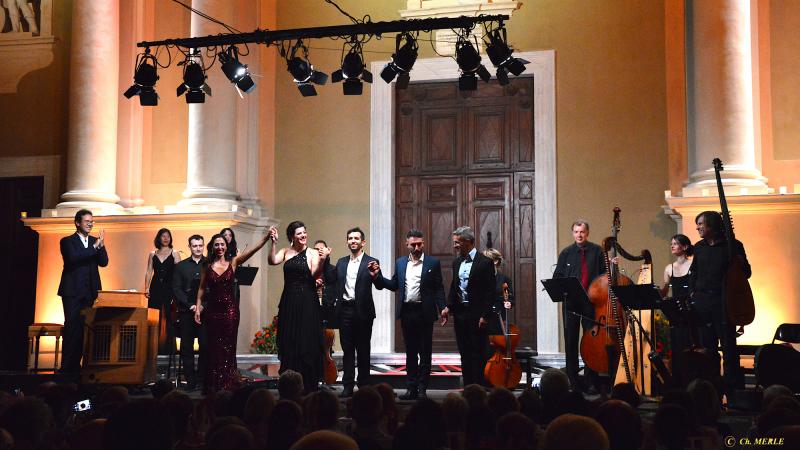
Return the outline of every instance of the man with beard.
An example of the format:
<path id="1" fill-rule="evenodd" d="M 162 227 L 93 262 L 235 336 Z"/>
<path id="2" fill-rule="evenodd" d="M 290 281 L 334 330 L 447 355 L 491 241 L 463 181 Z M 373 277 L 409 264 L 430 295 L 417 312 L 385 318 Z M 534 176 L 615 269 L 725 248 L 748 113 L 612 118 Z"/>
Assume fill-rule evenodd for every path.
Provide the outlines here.
<path id="1" fill-rule="evenodd" d="M 347 245 L 351 254 L 339 259 L 336 265 L 336 271 L 325 273 L 326 285 L 335 283 L 334 296 L 336 302 L 335 315 L 339 325 L 341 342 L 343 353 L 343 376 L 342 381 L 344 388 L 341 397 L 352 397 L 354 388 L 356 360 L 358 368 L 358 386 L 369 385 L 370 363 L 370 346 L 373 321 L 376 316 L 372 293 L 373 282 L 368 269 L 369 264 L 379 262 L 366 254 L 363 249 L 366 243 L 365 236 L 360 228 L 356 227 L 347 231 Z"/>
<path id="2" fill-rule="evenodd" d="M 193 235 L 188 239 L 191 257 L 183 260 L 176 266 L 172 281 L 172 288 L 174 299 L 178 304 L 178 318 L 179 334 L 181 338 L 180 351 L 184 372 L 187 384 L 187 390 L 191 391 L 197 388 L 198 374 L 204 376 L 205 359 L 203 353 L 205 346 L 205 325 L 195 323 L 194 316 L 196 307 L 195 303 L 199 287 L 201 272 L 206 260 L 203 255 L 204 245 L 204 238 L 199 235 Z M 199 340 L 200 354 L 197 371 L 195 370 L 193 345 L 195 337 Z"/>

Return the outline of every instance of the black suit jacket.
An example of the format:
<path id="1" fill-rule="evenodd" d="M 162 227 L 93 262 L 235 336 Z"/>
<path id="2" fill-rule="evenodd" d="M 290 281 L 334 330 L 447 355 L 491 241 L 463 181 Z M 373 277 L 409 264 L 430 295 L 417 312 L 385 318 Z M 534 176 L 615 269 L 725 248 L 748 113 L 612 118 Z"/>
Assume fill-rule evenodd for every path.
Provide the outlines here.
<path id="1" fill-rule="evenodd" d="M 364 253 L 358 271 L 354 290 L 355 294 L 356 310 L 358 318 L 362 320 L 371 320 L 376 317 L 374 304 L 372 294 L 372 289 L 373 281 L 367 268 L 370 261 L 378 261 L 378 260 Z M 347 275 L 347 268 L 350 260 L 350 256 L 341 257 L 337 262 L 335 272 L 325 272 L 325 279 L 326 283 L 334 285 L 335 314 L 337 318 L 341 316 L 343 298 L 345 293 L 345 286 Z"/>
<path id="2" fill-rule="evenodd" d="M 467 312 L 482 317 L 487 320 L 491 319 L 494 315 L 492 308 L 495 300 L 496 276 L 493 261 L 478 251 L 473 261 L 468 281 L 467 292 L 469 299 Z M 464 259 L 460 256 L 453 261 L 453 275 L 447 305 L 449 309 L 458 311 L 462 306 L 459 291 L 459 281 L 458 274 L 460 266 Z"/>
<path id="3" fill-rule="evenodd" d="M 420 285 L 420 294 L 424 316 L 434 322 L 439 316 L 440 311 L 445 307 L 444 291 L 440 263 L 435 257 L 424 255 Z M 395 303 L 396 301 L 395 312 L 396 319 L 400 319 L 402 314 L 402 308 L 405 303 L 406 283 L 405 275 L 410 256 L 404 256 L 396 260 L 394 274 L 391 280 L 387 279 L 380 272 L 374 281 L 377 289 L 388 289 L 396 292 Z"/>
<path id="4" fill-rule="evenodd" d="M 98 250 L 93 247 L 98 238 L 88 236 L 88 248 L 84 248 L 79 236 L 75 233 L 60 240 L 60 250 L 64 265 L 57 295 L 64 297 L 74 297 L 92 300 L 97 299 L 97 292 L 102 288 L 98 267 L 107 267 L 109 260 L 105 246 Z"/>
<path id="5" fill-rule="evenodd" d="M 565 248 L 560 252 L 556 267 L 553 274 L 553 278 L 563 278 L 574 277 L 581 281 L 581 262 L 580 249 L 576 243 Z M 606 273 L 605 260 L 603 256 L 603 249 L 598 245 L 590 242 L 586 242 L 585 247 L 585 253 L 590 285 L 595 278 Z M 576 302 L 567 306 L 572 310 L 577 312 L 581 312 L 585 315 L 593 317 L 594 313 L 594 308 L 590 303 L 586 302 L 579 304 Z"/>
<path id="6" fill-rule="evenodd" d="M 195 263 L 191 256 L 189 256 L 178 263 L 174 270 L 172 280 L 172 291 L 175 299 L 178 303 L 180 312 L 189 312 L 191 306 L 196 304 L 197 294 L 198 294 L 200 277 L 202 272 L 205 267 L 205 257 L 201 258 L 200 263 Z"/>

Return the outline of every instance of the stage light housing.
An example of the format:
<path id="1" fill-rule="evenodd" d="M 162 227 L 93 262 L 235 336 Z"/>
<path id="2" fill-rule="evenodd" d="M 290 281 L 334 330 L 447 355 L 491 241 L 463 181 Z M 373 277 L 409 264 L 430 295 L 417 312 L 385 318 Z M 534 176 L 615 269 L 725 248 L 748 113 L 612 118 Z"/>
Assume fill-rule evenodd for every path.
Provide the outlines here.
<path id="1" fill-rule="evenodd" d="M 418 45 L 414 37 L 407 33 L 397 34 L 396 41 L 396 50 L 392 57 L 392 61 L 387 64 L 381 72 L 381 77 L 387 84 L 390 83 L 397 77 L 396 89 L 404 89 L 408 86 L 410 79 L 409 73 L 412 69 L 418 55 Z"/>
<path id="2" fill-rule="evenodd" d="M 463 91 L 466 90 L 477 90 L 477 77 L 479 76 L 484 82 L 488 82 L 492 77 L 481 61 L 481 57 L 473 44 L 467 37 L 462 35 L 458 39 L 456 46 L 456 60 L 461 72 L 459 79 L 459 89 Z"/>
<path id="3" fill-rule="evenodd" d="M 327 84 L 328 74 L 315 70 L 308 58 L 308 48 L 299 40 L 292 50 L 291 54 L 287 59 L 287 68 L 291 75 L 302 96 L 316 96 L 317 94 L 314 84 L 321 85 Z M 302 51 L 302 57 L 297 55 L 298 51 Z"/>
<path id="4" fill-rule="evenodd" d="M 343 58 L 342 64 L 340 69 L 332 73 L 332 80 L 334 83 L 344 81 L 343 86 L 343 91 L 344 95 L 361 95 L 363 91 L 363 86 L 362 82 L 372 83 L 372 74 L 365 67 L 362 56 L 361 44 L 357 41 L 348 43 L 351 47 L 347 54 Z"/>
<path id="5" fill-rule="evenodd" d="M 154 56 L 150 54 L 150 50 L 148 47 L 144 53 L 137 56 L 136 68 L 134 78 L 134 84 L 122 94 L 129 99 L 135 96 L 139 96 L 140 106 L 157 106 L 158 100 L 158 96 L 155 90 L 155 85 L 159 77 L 157 74 L 157 62 Z"/>
<path id="6" fill-rule="evenodd" d="M 207 78 L 203 64 L 202 57 L 198 51 L 194 50 L 185 56 L 187 57 L 178 65 L 183 65 L 183 81 L 177 88 L 177 96 L 185 95 L 186 103 L 205 103 L 205 95 L 211 95 L 211 89 L 205 82 Z"/>
<path id="7" fill-rule="evenodd" d="M 525 66 L 529 61 L 519 58 L 512 57 L 513 49 L 508 46 L 505 27 L 494 30 L 486 35 L 490 39 L 486 43 L 487 53 L 493 65 L 497 68 L 496 75 L 500 85 L 507 85 L 509 81 L 508 73 L 518 76 L 525 71 Z"/>
<path id="8" fill-rule="evenodd" d="M 239 52 L 237 46 L 230 46 L 227 50 L 219 54 L 219 58 L 221 63 L 221 68 L 226 77 L 242 92 L 249 93 L 254 89 L 256 85 L 252 78 L 247 65 L 241 63 L 239 59 Z"/>

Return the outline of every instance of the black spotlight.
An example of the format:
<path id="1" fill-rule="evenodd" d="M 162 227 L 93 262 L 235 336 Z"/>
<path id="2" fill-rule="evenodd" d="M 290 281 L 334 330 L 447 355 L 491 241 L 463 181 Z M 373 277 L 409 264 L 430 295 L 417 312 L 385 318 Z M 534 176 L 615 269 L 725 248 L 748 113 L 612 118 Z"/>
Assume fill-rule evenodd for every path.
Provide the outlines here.
<path id="1" fill-rule="evenodd" d="M 397 76 L 397 83 L 396 87 L 399 89 L 404 89 L 408 86 L 410 79 L 409 73 L 413 67 L 418 55 L 418 45 L 415 39 L 408 33 L 397 34 L 396 41 L 396 50 L 392 57 L 392 61 L 385 66 L 381 73 L 381 78 L 387 83 L 391 83 Z M 404 39 L 405 43 L 401 44 Z"/>
<path id="2" fill-rule="evenodd" d="M 459 79 L 459 90 L 477 90 L 477 80 L 476 73 L 485 82 L 489 82 L 491 75 L 481 62 L 481 57 L 472 42 L 466 36 L 459 36 L 456 46 L 456 60 L 461 72 Z"/>
<path id="3" fill-rule="evenodd" d="M 315 70 L 308 58 L 308 49 L 299 39 L 297 43 L 293 48 L 290 55 L 287 59 L 288 70 L 293 77 L 293 81 L 297 86 L 302 96 L 316 96 L 317 94 L 314 84 L 322 85 L 326 84 L 328 78 L 327 74 Z M 298 48 L 304 52 L 302 57 L 297 55 Z"/>
<path id="4" fill-rule="evenodd" d="M 356 41 L 350 43 L 351 47 L 349 51 L 343 58 L 341 69 L 332 73 L 332 82 L 344 81 L 343 86 L 343 91 L 344 95 L 362 95 L 363 87 L 362 81 L 372 84 L 372 74 L 365 67 L 362 56 L 362 51 L 360 42 Z"/>
<path id="5" fill-rule="evenodd" d="M 185 60 L 177 64 L 183 66 L 183 82 L 177 88 L 177 97 L 185 94 L 186 103 L 204 103 L 206 94 L 211 95 L 211 88 L 204 82 L 207 79 L 203 65 L 202 57 L 197 49 L 186 55 Z"/>
<path id="6" fill-rule="evenodd" d="M 242 91 L 249 94 L 256 86 L 248 70 L 248 66 L 240 62 L 238 48 L 235 46 L 231 46 L 226 51 L 219 54 L 219 58 L 221 62 L 221 68 L 226 77 Z"/>
<path id="7" fill-rule="evenodd" d="M 525 66 L 529 61 L 511 56 L 513 51 L 507 44 L 506 29 L 503 27 L 494 30 L 486 36 L 490 39 L 486 43 L 488 56 L 493 64 L 497 69 L 496 75 L 500 85 L 507 85 L 509 82 L 508 73 L 510 72 L 517 77 L 525 70 Z"/>
<path id="8" fill-rule="evenodd" d="M 157 62 L 154 56 L 150 54 L 150 49 L 146 48 L 144 53 L 137 56 L 134 84 L 124 92 L 124 96 L 129 99 L 133 96 L 139 96 L 141 106 L 157 106 L 158 100 L 158 96 L 154 88 L 156 81 L 160 78 L 157 74 Z"/>

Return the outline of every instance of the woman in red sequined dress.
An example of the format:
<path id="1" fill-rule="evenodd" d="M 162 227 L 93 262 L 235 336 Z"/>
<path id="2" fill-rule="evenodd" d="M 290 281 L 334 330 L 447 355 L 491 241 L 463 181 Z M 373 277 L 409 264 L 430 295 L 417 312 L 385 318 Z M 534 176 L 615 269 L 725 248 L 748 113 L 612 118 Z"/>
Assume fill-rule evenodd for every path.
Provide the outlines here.
<path id="1" fill-rule="evenodd" d="M 205 393 L 236 389 L 239 383 L 239 379 L 236 361 L 236 345 L 239 320 L 239 311 L 235 297 L 234 273 L 237 267 L 245 262 L 264 246 L 269 238 L 269 233 L 266 233 L 262 240 L 255 246 L 235 256 L 226 253 L 227 247 L 226 240 L 219 234 L 215 234 L 210 240 L 208 246 L 208 257 L 205 268 L 201 272 L 200 286 L 196 300 L 195 321 L 201 324 L 201 317 L 205 321 L 207 336 L 205 353 L 206 357 Z"/>

